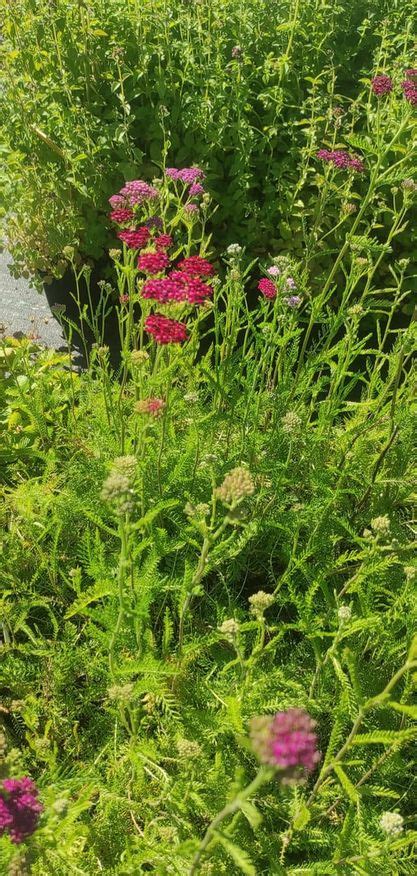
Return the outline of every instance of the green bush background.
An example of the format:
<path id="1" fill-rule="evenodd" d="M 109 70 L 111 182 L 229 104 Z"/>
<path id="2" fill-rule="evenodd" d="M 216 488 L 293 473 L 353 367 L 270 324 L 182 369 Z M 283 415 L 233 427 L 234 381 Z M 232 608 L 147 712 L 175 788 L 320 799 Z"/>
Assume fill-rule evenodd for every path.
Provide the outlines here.
<path id="1" fill-rule="evenodd" d="M 106 218 L 108 196 L 119 188 L 124 179 L 156 176 L 166 153 L 167 164 L 201 163 L 208 171 L 209 186 L 219 206 L 213 221 L 216 243 L 243 241 L 256 250 L 291 248 L 297 252 L 303 245 L 303 225 L 293 193 L 299 183 L 307 186 L 314 170 L 305 165 L 332 127 L 334 106 L 348 110 L 340 135 L 356 129 L 355 103 L 366 93 L 372 70 L 392 67 L 400 78 L 402 69 L 413 62 L 413 3 L 373 0 L 347 2 L 260 0 L 111 0 L 15 0 L 0 0 L 0 13 L 3 19 L 2 109 L 2 210 L 16 269 L 63 274 L 66 264 L 61 252 L 66 245 L 78 244 L 83 255 L 98 260 L 112 241 Z M 231 59 L 234 45 L 242 46 L 241 60 Z"/>

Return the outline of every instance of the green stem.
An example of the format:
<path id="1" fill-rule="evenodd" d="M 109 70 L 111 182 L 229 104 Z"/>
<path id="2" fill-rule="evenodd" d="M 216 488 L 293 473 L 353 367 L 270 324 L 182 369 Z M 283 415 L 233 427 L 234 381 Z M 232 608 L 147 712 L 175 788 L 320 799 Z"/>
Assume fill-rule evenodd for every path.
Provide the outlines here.
<path id="1" fill-rule="evenodd" d="M 226 804 L 224 808 L 217 814 L 209 826 L 199 847 L 195 855 L 189 872 L 189 876 L 193 876 L 199 871 L 201 860 L 212 841 L 216 840 L 216 832 L 224 820 L 238 811 L 246 801 L 258 791 L 261 786 L 271 780 L 275 772 L 273 768 L 267 767 L 262 767 L 253 780 L 246 788 L 239 792 L 233 800 Z"/>

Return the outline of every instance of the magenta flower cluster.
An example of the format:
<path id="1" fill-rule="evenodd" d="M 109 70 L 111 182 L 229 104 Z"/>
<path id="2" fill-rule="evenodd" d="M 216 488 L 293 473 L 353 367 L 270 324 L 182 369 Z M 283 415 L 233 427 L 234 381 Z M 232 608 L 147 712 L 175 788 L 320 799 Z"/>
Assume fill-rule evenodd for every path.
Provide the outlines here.
<path id="1" fill-rule="evenodd" d="M 205 177 L 203 170 L 197 167 L 193 167 L 180 169 L 170 167 L 165 170 L 166 176 L 174 180 L 178 180 L 190 185 L 195 184 L 199 180 L 203 180 Z"/>
<path id="2" fill-rule="evenodd" d="M 117 234 L 118 238 L 124 242 L 129 248 L 136 249 L 140 249 L 146 245 L 150 238 L 150 231 L 145 225 L 137 229 L 130 229 L 119 231 Z"/>
<path id="3" fill-rule="evenodd" d="M 43 807 L 38 799 L 38 791 L 33 781 L 27 777 L 19 779 L 4 779 L 0 785 L 0 834 L 8 832 L 13 843 L 20 844 L 36 830 Z"/>
<path id="4" fill-rule="evenodd" d="M 169 266 L 169 259 L 167 255 L 164 251 L 153 253 L 145 253 L 139 257 L 137 266 L 140 271 L 153 276 L 164 271 Z"/>
<path id="5" fill-rule="evenodd" d="M 402 86 L 404 96 L 407 101 L 413 106 L 417 106 L 417 69 L 409 69 L 405 71 L 406 79 L 403 81 Z"/>
<path id="6" fill-rule="evenodd" d="M 389 93 L 393 90 L 393 82 L 391 78 L 387 75 L 380 74 L 374 77 L 371 82 L 371 86 L 372 90 L 376 96 L 382 96 Z"/>
<path id="7" fill-rule="evenodd" d="M 263 278 L 258 282 L 258 286 L 259 292 L 260 290 L 266 299 L 272 299 L 276 298 L 277 294 L 277 289 L 275 283 L 271 280 L 267 278 Z"/>
<path id="8" fill-rule="evenodd" d="M 362 172 L 365 170 L 363 161 L 356 156 L 351 156 L 346 150 L 334 150 L 320 149 L 317 153 L 317 157 L 322 160 L 330 163 L 339 169 L 349 169 L 358 172 Z"/>
<path id="9" fill-rule="evenodd" d="M 152 299 L 164 304 L 172 302 L 181 303 L 187 303 L 191 305 L 200 305 L 213 294 L 213 288 L 200 278 L 211 276 L 214 272 L 214 268 L 207 260 L 200 256 L 191 256 L 179 262 L 177 267 L 180 270 L 172 270 L 166 277 L 157 279 L 150 279 L 146 281 L 142 289 L 142 297 L 146 299 Z"/>
<path id="10" fill-rule="evenodd" d="M 181 343 L 187 339 L 187 327 L 185 323 L 182 323 L 159 314 L 152 314 L 145 319 L 144 324 L 146 331 L 154 337 L 157 343 L 162 344 Z"/>
<path id="11" fill-rule="evenodd" d="M 252 748 L 261 763 L 277 767 L 283 774 L 283 781 L 292 781 L 303 778 L 314 770 L 321 756 L 317 746 L 317 737 L 314 731 L 316 723 L 305 710 L 297 708 L 291 708 L 271 716 L 267 715 L 253 718 L 250 723 L 250 737 Z"/>
<path id="12" fill-rule="evenodd" d="M 402 83 L 402 88 L 405 99 L 414 106 L 417 106 L 417 69 L 413 68 L 405 70 L 405 79 Z M 371 81 L 371 87 L 375 95 L 379 97 L 391 92 L 394 86 L 393 80 L 387 75 L 381 74 L 374 77 Z"/>

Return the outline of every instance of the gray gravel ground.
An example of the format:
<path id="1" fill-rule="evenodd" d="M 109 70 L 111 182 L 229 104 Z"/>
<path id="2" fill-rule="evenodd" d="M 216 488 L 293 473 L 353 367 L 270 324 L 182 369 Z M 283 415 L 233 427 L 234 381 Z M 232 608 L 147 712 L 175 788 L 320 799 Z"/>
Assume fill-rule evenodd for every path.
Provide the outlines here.
<path id="1" fill-rule="evenodd" d="M 5 250 L 0 256 L 0 326 L 4 326 L 4 331 L 8 336 L 19 332 L 34 337 L 40 342 L 50 347 L 62 348 L 65 344 L 60 325 L 52 315 L 45 296 L 29 286 L 29 282 L 23 279 L 18 280 L 12 277 L 8 268 L 11 258 Z"/>

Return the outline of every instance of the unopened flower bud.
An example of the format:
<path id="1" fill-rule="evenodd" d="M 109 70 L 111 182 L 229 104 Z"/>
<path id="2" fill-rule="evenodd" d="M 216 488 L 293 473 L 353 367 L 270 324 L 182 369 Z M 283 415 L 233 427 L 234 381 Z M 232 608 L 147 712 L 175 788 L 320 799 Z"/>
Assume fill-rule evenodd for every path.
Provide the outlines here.
<path id="1" fill-rule="evenodd" d="M 200 756 L 201 752 L 201 748 L 199 744 L 195 741 L 190 740 L 183 738 L 177 740 L 177 748 L 179 756 L 185 760 L 189 760 Z"/>
<path id="2" fill-rule="evenodd" d="M 258 591 L 257 593 L 253 594 L 249 597 L 250 611 L 258 620 L 262 619 L 267 608 L 269 608 L 274 602 L 274 596 L 263 591 Z"/>
<path id="3" fill-rule="evenodd" d="M 131 361 L 133 365 L 139 367 L 145 364 L 149 359 L 149 354 L 144 350 L 133 350 L 131 353 Z"/>
<path id="4" fill-rule="evenodd" d="M 395 836 L 400 834 L 403 830 L 403 826 L 404 822 L 403 817 L 399 813 L 386 811 L 381 815 L 379 823 L 382 830 L 389 836 Z"/>
<path id="5" fill-rule="evenodd" d="M 107 693 L 109 700 L 118 701 L 125 703 L 127 703 L 131 700 L 134 688 L 134 685 L 131 683 L 127 683 L 123 685 L 113 685 L 108 688 Z"/>
<path id="6" fill-rule="evenodd" d="M 282 430 L 286 433 L 291 434 L 299 431 L 302 423 L 301 419 L 295 412 L 289 411 L 283 416 L 281 420 L 282 426 Z"/>
<path id="7" fill-rule="evenodd" d="M 239 631 L 239 625 L 236 620 L 232 619 L 227 619 L 220 625 L 218 629 L 220 633 L 222 633 L 227 639 L 233 640 L 237 635 Z"/>
<path id="8" fill-rule="evenodd" d="M 390 521 L 388 515 L 379 516 L 371 520 L 371 528 L 375 535 L 384 536 L 388 536 L 390 531 Z"/>
<path id="9" fill-rule="evenodd" d="M 226 475 L 221 486 L 216 489 L 215 493 L 222 503 L 226 505 L 231 505 L 253 494 L 255 489 L 253 479 L 249 471 L 242 467 L 237 467 Z"/>
<path id="10" fill-rule="evenodd" d="M 346 623 L 350 620 L 352 613 L 352 608 L 348 605 L 342 605 L 338 610 L 338 618 L 341 625 Z"/>

